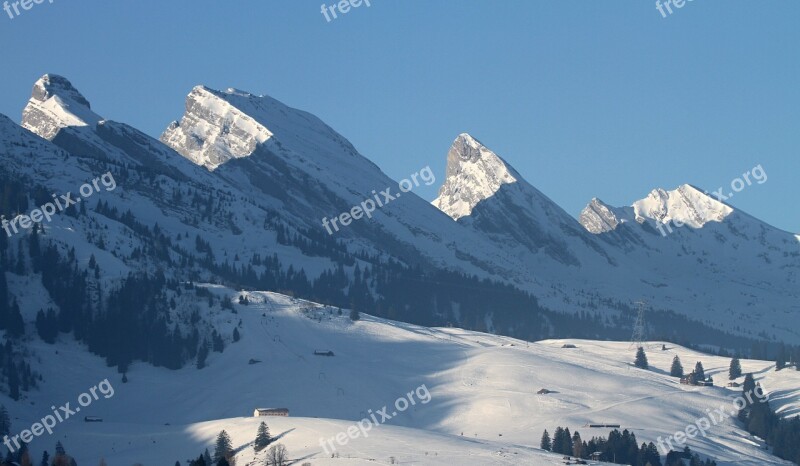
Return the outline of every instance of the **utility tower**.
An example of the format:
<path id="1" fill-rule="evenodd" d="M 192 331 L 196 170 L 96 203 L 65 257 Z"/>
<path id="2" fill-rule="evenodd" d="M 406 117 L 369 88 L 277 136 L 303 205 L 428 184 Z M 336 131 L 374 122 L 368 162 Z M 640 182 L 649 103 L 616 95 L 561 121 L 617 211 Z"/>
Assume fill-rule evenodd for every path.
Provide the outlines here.
<path id="1" fill-rule="evenodd" d="M 638 301 L 633 304 L 637 304 L 638 311 L 636 321 L 633 327 L 633 332 L 629 349 L 643 347 L 646 339 L 645 312 L 646 301 Z"/>

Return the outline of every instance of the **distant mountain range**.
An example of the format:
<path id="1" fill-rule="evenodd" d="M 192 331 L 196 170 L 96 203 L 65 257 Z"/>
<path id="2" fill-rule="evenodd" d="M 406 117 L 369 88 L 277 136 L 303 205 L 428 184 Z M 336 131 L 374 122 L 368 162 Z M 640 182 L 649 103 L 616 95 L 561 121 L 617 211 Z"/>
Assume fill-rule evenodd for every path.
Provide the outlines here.
<path id="1" fill-rule="evenodd" d="M 372 218 L 354 222 L 330 236 L 320 223 L 397 184 L 344 138 L 316 117 L 270 98 L 232 89 L 217 91 L 198 85 L 187 96 L 185 113 L 156 140 L 129 125 L 104 119 L 92 110 L 89 101 L 64 77 L 47 74 L 36 82 L 20 126 L 0 114 L 0 180 L 5 188 L 0 207 L 6 218 L 28 213 L 54 194 L 72 192 L 103 173 L 114 173 L 118 188 L 86 198 L 78 211 L 30 228 L 0 245 L 11 298 L 17 300 L 31 332 L 38 309 L 52 308 L 73 315 L 74 326 L 63 325 L 61 331 L 75 331 L 92 349 L 116 362 L 150 358 L 147 347 L 130 354 L 116 354 L 111 343 L 92 343 L 92 330 L 81 331 L 80 322 L 91 320 L 93 325 L 116 326 L 109 307 L 127 290 L 154 303 L 142 331 L 155 320 L 165 335 L 172 334 L 176 366 L 196 358 L 198 340 L 220 338 L 211 322 L 197 321 L 190 300 L 180 298 L 187 282 L 219 282 L 235 288 L 273 290 L 394 319 L 432 326 L 452 325 L 531 339 L 550 337 L 630 338 L 635 301 L 646 300 L 648 332 L 654 337 L 740 350 L 777 342 L 800 343 L 800 333 L 789 324 L 800 314 L 798 275 L 800 268 L 800 239 L 718 201 L 687 184 L 673 191 L 655 190 L 647 198 L 620 209 L 592 199 L 577 220 L 529 183 L 500 157 L 467 133 L 457 136 L 447 156 L 447 171 L 437 199 L 429 203 L 410 192 L 375 211 Z M 74 280 L 73 297 L 44 278 L 30 238 L 54 249 L 48 260 L 62 265 Z M 688 224 L 664 236 L 658 225 L 675 220 Z M 64 311 L 76 301 L 80 310 Z"/>

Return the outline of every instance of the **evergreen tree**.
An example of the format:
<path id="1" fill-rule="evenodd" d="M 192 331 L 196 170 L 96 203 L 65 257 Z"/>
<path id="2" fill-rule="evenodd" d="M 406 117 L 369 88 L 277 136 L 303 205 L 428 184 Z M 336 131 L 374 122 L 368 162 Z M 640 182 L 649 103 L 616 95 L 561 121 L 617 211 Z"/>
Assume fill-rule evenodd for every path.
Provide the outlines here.
<path id="1" fill-rule="evenodd" d="M 540 448 L 543 450 L 547 451 L 551 451 L 552 449 L 552 444 L 550 436 L 547 430 L 545 429 L 542 435 L 540 443 Z"/>
<path id="2" fill-rule="evenodd" d="M 255 439 L 254 446 L 256 451 L 259 451 L 268 446 L 271 441 L 269 430 L 265 422 L 262 421 L 258 428 L 257 435 Z"/>
<path id="3" fill-rule="evenodd" d="M 656 466 L 661 466 L 661 461 L 660 454 L 656 446 L 651 441 L 648 445 L 643 442 L 639 450 L 638 455 L 637 464 L 643 466 L 647 465 Z"/>
<path id="4" fill-rule="evenodd" d="M 6 329 L 8 324 L 9 317 L 8 316 L 9 311 L 8 290 L 8 286 L 5 272 L 5 268 L 1 263 L 0 265 L 0 330 Z M 0 262 L 2 261 L 2 251 L 0 251 Z"/>
<path id="5" fill-rule="evenodd" d="M 196 363 L 197 369 L 203 369 L 206 365 L 207 358 L 209 353 L 209 348 L 208 343 L 204 340 L 200 346 L 197 352 Z"/>
<path id="6" fill-rule="evenodd" d="M 636 354 L 635 361 L 635 367 L 643 369 L 648 369 L 649 366 L 647 358 L 645 353 L 643 347 L 639 347 Z"/>
<path id="7" fill-rule="evenodd" d="M 18 401 L 20 397 L 20 385 L 19 376 L 17 370 L 13 362 L 10 365 L 8 379 L 9 391 L 9 395 L 13 400 Z"/>
<path id="8" fill-rule="evenodd" d="M 360 315 L 359 311 L 355 309 L 351 309 L 349 317 L 350 317 L 351 321 L 356 321 L 360 320 Z"/>
<path id="9" fill-rule="evenodd" d="M 585 444 L 582 441 L 580 434 L 576 431 L 572 437 L 572 446 L 573 444 L 572 452 L 572 456 L 578 458 L 582 458 L 585 456 L 585 452 L 584 448 Z"/>
<path id="10" fill-rule="evenodd" d="M 28 449 L 27 445 L 22 441 L 22 446 L 17 455 L 17 460 L 20 466 L 33 466 L 33 462 L 31 458 L 31 453 Z"/>
<path id="11" fill-rule="evenodd" d="M 40 466 L 49 466 L 49 455 L 47 451 L 45 450 L 43 453 L 41 463 L 40 461 Z"/>
<path id="12" fill-rule="evenodd" d="M 785 345 L 782 344 L 779 349 L 776 359 L 776 371 L 780 371 L 786 367 L 787 359 L 787 353 Z"/>
<path id="13" fill-rule="evenodd" d="M 205 465 L 210 466 L 214 465 L 213 464 L 211 456 L 207 448 L 206 448 L 203 455 L 203 458 Z"/>
<path id="14" fill-rule="evenodd" d="M 238 330 L 238 328 L 234 328 L 233 335 L 233 341 L 235 342 L 237 342 L 241 339 L 240 334 Z"/>
<path id="15" fill-rule="evenodd" d="M 553 453 L 567 453 L 563 450 L 564 446 L 564 427 L 558 426 L 553 434 Z"/>
<path id="16" fill-rule="evenodd" d="M 738 415 L 738 419 L 746 423 L 747 425 L 747 421 L 749 410 L 751 403 L 747 401 L 747 394 L 749 394 L 752 399 L 756 384 L 752 373 L 747 373 L 745 377 L 742 387 L 743 398 L 745 401 L 745 406 L 739 411 Z"/>
<path id="17" fill-rule="evenodd" d="M 47 343 L 51 344 L 55 342 L 58 334 L 58 326 L 57 317 L 54 310 L 51 307 L 46 313 L 40 309 L 37 313 L 35 324 L 37 332 L 40 338 Z"/>
<path id="18" fill-rule="evenodd" d="M 696 364 L 694 371 L 695 375 L 695 379 L 698 381 L 703 381 L 705 380 L 705 376 L 704 369 L 702 364 L 699 360 Z"/>
<path id="19" fill-rule="evenodd" d="M 671 376 L 681 378 L 684 376 L 684 372 L 679 356 L 675 355 L 673 359 L 671 368 L 670 373 Z"/>
<path id="20" fill-rule="evenodd" d="M 800 371 L 800 347 L 796 347 L 792 350 L 791 357 L 791 362 L 794 366 L 797 371 Z"/>
<path id="21" fill-rule="evenodd" d="M 39 260 L 41 256 L 41 252 L 39 239 L 38 228 L 34 227 L 31 231 L 31 233 L 28 238 L 29 254 L 32 260 L 34 274 L 40 272 L 41 261 Z"/>
<path id="22" fill-rule="evenodd" d="M 219 463 L 220 460 L 226 460 L 230 458 L 233 454 L 233 449 L 231 440 L 229 436 L 225 430 L 222 430 L 218 435 L 216 442 L 214 455 L 213 459 L 215 464 Z"/>
<path id="23" fill-rule="evenodd" d="M 63 446 L 59 440 L 56 445 L 55 452 L 52 461 L 52 466 L 71 466 L 71 458 L 67 455 Z"/>
<path id="24" fill-rule="evenodd" d="M 12 426 L 9 415 L 4 405 L 0 405 L 0 437 L 10 434 Z"/>
<path id="25" fill-rule="evenodd" d="M 215 328 L 212 332 L 212 348 L 214 352 L 222 353 L 224 350 L 224 341 Z"/>
<path id="26" fill-rule="evenodd" d="M 745 377 L 743 384 L 743 393 L 754 393 L 755 387 L 756 389 L 756 384 L 752 373 L 748 373 Z"/>
<path id="27" fill-rule="evenodd" d="M 24 335 L 24 323 L 18 303 L 14 300 L 11 305 L 9 311 L 9 319 L 7 329 L 9 335 L 14 337 L 18 337 Z"/>
<path id="28" fill-rule="evenodd" d="M 731 361 L 729 369 L 729 379 L 734 380 L 742 376 L 742 370 L 739 358 L 735 356 Z"/>
<path id="29" fill-rule="evenodd" d="M 572 435 L 569 428 L 565 428 L 563 437 L 561 451 L 562 449 L 563 454 L 571 455 L 573 450 L 573 446 Z"/>

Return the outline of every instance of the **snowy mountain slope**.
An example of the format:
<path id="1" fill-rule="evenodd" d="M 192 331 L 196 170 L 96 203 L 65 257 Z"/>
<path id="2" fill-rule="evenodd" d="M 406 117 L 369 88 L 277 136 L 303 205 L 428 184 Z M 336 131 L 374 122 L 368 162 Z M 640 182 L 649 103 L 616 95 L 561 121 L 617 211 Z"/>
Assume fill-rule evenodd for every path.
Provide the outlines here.
<path id="1" fill-rule="evenodd" d="M 93 126 L 103 119 L 92 111 L 89 101 L 66 79 L 60 76 L 48 74 L 39 79 L 34 85 L 31 98 L 23 113 L 22 126 L 41 135 L 42 137 L 50 140 L 54 138 L 63 128 Z"/>
<path id="2" fill-rule="evenodd" d="M 618 309 L 640 299 L 645 299 L 653 310 L 683 314 L 728 333 L 797 342 L 800 334 L 780 323 L 799 314 L 797 281 L 800 264 L 800 243 L 792 236 L 738 211 L 687 184 L 673 191 L 656 190 L 630 207 L 614 208 L 594 198 L 582 212 L 578 222 L 523 179 L 509 164 L 470 135 L 462 134 L 456 138 L 447 156 L 447 176 L 433 204 L 466 227 L 521 258 L 536 281 L 532 287 L 542 303 L 551 308 L 566 311 L 597 307 L 614 315 L 613 301 L 620 302 Z M 663 239 L 659 229 L 673 232 Z M 662 335 L 665 328 L 654 330 Z"/>
<path id="3" fill-rule="evenodd" d="M 800 244 L 795 235 L 777 229 L 689 185 L 683 185 L 672 191 L 654 190 L 645 198 L 628 207 L 611 207 L 595 199 L 581 213 L 580 220 L 587 230 L 625 254 L 625 263 L 647 263 L 650 274 L 648 282 L 664 285 L 651 289 L 653 301 L 676 302 L 680 294 L 675 290 L 685 290 L 702 305 L 694 306 L 704 319 L 723 321 L 733 315 L 739 315 L 735 323 L 728 322 L 727 327 L 758 329 L 766 335 L 784 335 L 777 338 L 793 340 L 798 334 L 782 324 L 800 312 L 798 305 L 798 280 L 800 276 Z M 768 322 L 779 330 L 775 332 L 763 327 L 760 322 Z"/>
<path id="4" fill-rule="evenodd" d="M 399 193 L 398 183 L 387 176 L 373 163 L 359 154 L 347 140 L 313 115 L 290 107 L 268 96 L 259 96 L 233 89 L 222 92 L 198 86 L 187 96 L 186 111 L 181 120 L 170 125 L 161 137 L 162 141 L 187 158 L 206 167 L 230 184 L 244 191 L 277 199 L 280 211 L 305 227 L 325 232 L 322 218 L 333 218 L 368 199 L 379 197 L 378 192 L 391 188 L 390 194 L 395 198 L 374 212 L 372 218 L 356 221 L 334 233 L 335 238 L 344 240 L 355 250 L 396 257 L 403 261 L 446 267 L 495 278 L 510 279 L 506 272 L 519 264 L 514 257 L 497 248 L 488 247 L 478 236 L 463 231 L 413 193 Z M 524 280 L 524 276 L 514 273 L 516 280 Z"/>
<path id="5" fill-rule="evenodd" d="M 432 203 L 452 218 L 490 237 L 496 242 L 515 248 L 522 246 L 535 255 L 545 255 L 555 262 L 569 266 L 580 267 L 585 263 L 603 262 L 613 264 L 613 262 L 593 239 L 586 234 L 577 222 L 551 200 L 524 180 L 516 171 L 501 158 L 469 134 L 461 134 L 454 141 L 448 153 L 446 177 L 439 191 L 439 195 Z"/>
<path id="6" fill-rule="evenodd" d="M 111 167 L 130 167 L 135 174 L 117 191 L 102 197 L 148 226 L 166 228 L 175 243 L 174 258 L 194 249 L 196 237 L 213 244 L 213 260 L 218 267 L 261 267 L 249 260 L 270 250 L 285 267 L 301 270 L 311 280 L 336 267 L 336 253 L 310 253 L 279 239 L 283 228 L 290 236 L 327 235 L 321 221 L 347 211 L 386 188 L 399 195 L 396 183 L 355 150 L 349 142 L 314 116 L 289 107 L 273 99 L 232 89 L 221 93 L 199 85 L 189 94 L 183 119 L 171 125 L 161 138 L 168 146 L 124 124 L 106 120 L 91 110 L 87 99 L 64 78 L 48 74 L 35 83 L 30 102 L 23 113 L 23 125 L 75 156 L 66 160 L 80 164 L 82 176 L 61 177 L 65 163 L 57 157 L 43 157 L 36 168 L 20 157 L 14 173 L 40 172 L 42 183 L 57 180 L 66 192 Z M 444 268 L 504 281 L 532 293 L 548 308 L 567 314 L 589 309 L 614 318 L 637 300 L 645 297 L 656 311 L 677 312 L 731 334 L 796 341 L 800 336 L 777 322 L 794 312 L 791 286 L 773 286 L 772 282 L 793 284 L 796 277 L 789 254 L 785 268 L 770 267 L 769 279 L 742 287 L 737 285 L 752 280 L 722 261 L 688 277 L 684 271 L 696 269 L 696 253 L 648 244 L 643 236 L 627 228 L 617 228 L 612 236 L 591 234 L 553 202 L 521 178 L 518 172 L 469 135 L 460 135 L 448 154 L 448 172 L 436 203 L 458 223 L 410 192 L 329 237 L 342 243 L 350 254 L 362 253 L 426 268 Z M 214 273 L 199 266 L 196 272 L 211 280 Z M 761 260 L 773 260 L 774 252 L 765 251 Z M 755 315 L 748 311 L 753 307 L 767 309 Z M 723 279 L 718 269 L 731 269 Z M 492 328 L 490 315 L 486 315 L 487 328 Z"/>
<path id="7" fill-rule="evenodd" d="M 46 155 L 39 164 L 47 167 L 41 181 L 58 180 L 63 190 L 74 190 L 84 182 L 92 179 L 102 162 L 116 168 L 122 165 L 133 168 L 141 177 L 120 181 L 120 192 L 126 192 L 120 202 L 113 202 L 119 197 L 112 193 L 105 197 L 122 210 L 129 209 L 139 221 L 151 226 L 158 225 L 173 234 L 185 238 L 179 246 L 185 250 L 194 250 L 194 238 L 198 236 L 213 243 L 215 260 L 220 264 L 229 263 L 236 257 L 251 258 L 267 250 L 275 253 L 280 260 L 314 277 L 335 265 L 326 257 L 310 257 L 293 247 L 277 244 L 275 225 L 288 225 L 295 228 L 309 226 L 308 211 L 288 209 L 276 193 L 292 193 L 291 189 L 273 190 L 267 196 L 260 190 L 251 190 L 248 183 L 241 184 L 236 178 L 229 180 L 189 161 L 165 145 L 124 124 L 105 120 L 98 116 L 94 123 L 86 123 L 72 115 L 91 112 L 85 99 L 65 78 L 46 75 L 35 84 L 33 95 L 23 114 L 23 125 L 38 135 L 51 139 L 53 143 L 77 157 L 70 160 L 84 165 L 83 174 L 68 180 L 59 173 L 58 163 L 45 165 Z M 200 193 L 210 205 L 215 215 L 203 214 L 202 225 L 198 220 L 197 197 Z M 24 174 L 31 169 L 23 162 L 18 165 L 15 173 Z M 42 106 L 50 109 L 49 118 L 39 117 Z M 262 185 L 271 181 L 265 177 L 260 180 Z M 271 224 L 266 224 L 265 219 L 271 219 Z M 38 90 L 47 87 L 47 93 Z M 19 134 L 10 128 L 10 134 Z M 303 196 L 288 197 L 293 200 Z"/>
<path id="8" fill-rule="evenodd" d="M 180 158 L 174 152 L 143 133 L 125 124 L 107 120 L 93 111 L 88 100 L 66 78 L 48 73 L 34 83 L 31 97 L 23 110 L 21 126 L 80 158 L 93 158 L 116 164 L 129 164 L 134 167 L 155 171 L 183 181 L 194 179 L 207 184 L 213 179 Z"/>
<path id="9" fill-rule="evenodd" d="M 672 191 L 668 191 L 661 189 L 654 190 L 645 198 L 635 202 L 631 207 L 621 208 L 614 208 L 603 203 L 597 199 L 593 199 L 582 212 L 580 218 L 582 223 L 586 229 L 595 234 L 614 230 L 620 223 L 631 222 L 643 223 L 648 220 L 655 229 L 663 230 L 664 225 L 670 222 L 687 225 L 696 229 L 700 228 L 709 222 L 721 222 L 735 210 L 730 206 L 713 198 L 690 185 L 683 185 Z"/>
<path id="10" fill-rule="evenodd" d="M 523 464 L 537 466 L 563 465 L 562 456 L 527 447 L 477 439 L 470 439 L 427 431 L 391 426 L 383 426 L 370 432 L 367 440 L 353 441 L 337 450 L 337 458 L 325 453 L 320 446 L 320 438 L 331 438 L 351 427 L 354 423 L 340 420 L 295 417 L 285 418 L 274 417 L 267 420 L 271 433 L 281 438 L 276 442 L 287 448 L 290 460 L 320 466 L 342 465 L 349 466 L 390 464 L 393 457 L 398 464 L 409 463 L 445 466 L 455 464 L 467 466 L 502 465 L 516 465 Z M 142 426 L 134 424 L 105 424 L 65 430 L 69 440 L 64 443 L 72 446 L 67 453 L 81 452 L 79 458 L 105 458 L 108 463 L 127 464 L 172 464 L 194 459 L 207 448 L 212 452 L 215 438 L 223 428 L 230 435 L 234 448 L 242 451 L 236 455 L 237 464 L 264 464 L 267 451 L 255 452 L 252 443 L 261 419 L 241 417 L 203 422 L 186 426 Z M 591 461 L 591 465 L 610 464 Z"/>
<path id="11" fill-rule="evenodd" d="M 36 453 L 60 440 L 82 465 L 104 456 L 110 464 L 162 464 L 197 456 L 221 429 L 227 429 L 239 447 L 254 439 L 256 423 L 248 417 L 256 407 L 289 407 L 289 419 L 265 418 L 273 434 L 281 434 L 293 458 L 301 457 L 313 464 L 328 464 L 318 438 L 329 438 L 359 419 L 388 405 L 424 384 L 430 395 L 429 403 L 418 403 L 374 429 L 368 439 L 356 438 L 340 450 L 343 464 L 361 464 L 365 457 L 387 462 L 390 456 L 421 461 L 421 452 L 428 451 L 424 464 L 457 461 L 462 464 L 553 464 L 551 457 L 535 451 L 542 431 L 560 426 L 579 431 L 584 438 L 608 434 L 608 430 L 583 427 L 586 423 L 618 423 L 635 433 L 640 444 L 671 435 L 705 414 L 706 409 L 730 406 L 736 390 L 719 387 L 687 387 L 667 375 L 673 355 L 679 355 L 687 368 L 699 359 L 719 384 L 726 380 L 729 359 L 702 354 L 671 344 L 662 352 L 660 341 L 647 351 L 652 370 L 644 371 L 631 367 L 633 353 L 628 343 L 561 340 L 534 343 L 453 328 L 426 328 L 363 315 L 357 323 L 333 309 L 272 293 L 248 293 L 251 305 L 235 305 L 235 311 L 205 309 L 202 317 L 226 332 L 238 325 L 243 339 L 210 356 L 208 367 L 201 370 L 189 366 L 176 372 L 137 363 L 128 370 L 128 383 L 121 383 L 120 375 L 62 334 L 56 346 L 33 340 L 31 347 L 36 369 L 45 375 L 43 387 L 16 404 L 2 395 L 0 401 L 10 408 L 16 430 L 47 414 L 49 405 L 69 401 L 107 377 L 116 391 L 111 399 L 100 398 L 79 415 L 103 417 L 104 423 L 86 424 L 79 419 L 59 425 L 54 435 L 35 440 L 30 447 Z M 726 419 L 704 437 L 691 441 L 689 447 L 726 465 L 786 464 L 771 456 L 732 419 Z M 744 372 L 752 372 L 772 398 L 773 407 L 788 415 L 800 410 L 800 373 L 789 369 L 776 373 L 770 362 L 741 360 Z M 236 292 L 216 286 L 209 289 L 219 296 L 236 300 Z M 252 458 L 252 450 L 245 447 L 236 459 L 246 462 Z M 313 356 L 315 350 L 334 351 L 334 357 Z M 552 389 L 551 395 L 536 395 L 540 388 Z M 578 348 L 561 348 L 567 342 Z"/>
<path id="12" fill-rule="evenodd" d="M 99 239 L 95 229 L 99 221 L 107 230 L 99 235 L 109 246 L 104 248 L 115 254 L 114 265 L 106 272 L 117 278 L 131 270 L 140 271 L 151 270 L 155 264 L 147 264 L 147 260 L 138 261 L 128 256 L 135 247 L 146 248 L 146 240 L 132 236 L 129 228 L 94 212 L 100 202 L 115 208 L 122 212 L 129 211 L 150 226 L 159 225 L 174 234 L 187 237 L 175 246 L 188 250 L 193 249 L 194 235 L 211 233 L 232 235 L 223 221 L 211 219 L 200 228 L 184 220 L 198 214 L 187 198 L 179 202 L 174 196 L 177 192 L 196 192 L 234 200 L 233 196 L 214 187 L 213 179 L 209 174 L 172 153 L 173 165 L 160 172 L 153 166 L 143 166 L 136 163 L 146 156 L 153 157 L 157 154 L 170 158 L 169 149 L 152 146 L 153 140 L 123 125 L 105 121 L 90 130 L 81 133 L 81 137 L 88 136 L 106 154 L 112 154 L 114 159 L 131 163 L 128 169 L 114 163 L 100 162 L 93 157 L 77 156 L 21 128 L 4 116 L 0 120 L 0 141 L 3 145 L 4 175 L 33 184 L 42 184 L 51 192 L 60 194 L 70 192 L 77 199 L 80 186 L 111 170 L 115 176 L 116 185 L 112 190 L 100 184 L 100 190 L 80 200 L 88 205 L 87 218 L 77 218 L 62 214 L 54 215 L 52 221 L 42 223 L 46 237 L 56 240 L 68 248 L 75 248 L 87 254 L 79 259 L 88 263 L 88 255 L 105 256 L 109 254 L 97 245 Z M 116 135 L 106 141 L 97 136 L 102 126 Z M 36 163 L 30 164 L 31 156 L 35 153 Z M 235 241 L 226 241 L 236 247 Z M 60 141 L 57 134 L 53 142 Z M 72 127 L 60 131 L 70 131 Z"/>

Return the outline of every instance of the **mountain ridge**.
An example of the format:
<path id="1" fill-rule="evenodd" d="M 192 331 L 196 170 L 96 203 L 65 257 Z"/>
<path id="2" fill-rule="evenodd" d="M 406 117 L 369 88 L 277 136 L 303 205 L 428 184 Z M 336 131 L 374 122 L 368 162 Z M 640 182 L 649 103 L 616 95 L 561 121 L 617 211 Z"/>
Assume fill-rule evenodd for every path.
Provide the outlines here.
<path id="1" fill-rule="evenodd" d="M 438 197 L 441 206 L 457 206 L 447 214 L 411 193 L 377 211 L 369 222 L 357 222 L 328 239 L 319 219 L 345 212 L 375 191 L 397 184 L 320 119 L 270 98 L 238 90 L 217 91 L 198 85 L 188 94 L 183 119 L 169 126 L 159 142 L 124 124 L 99 119 L 92 127 L 84 122 L 75 127 L 68 119 L 54 121 L 27 119 L 26 125 L 51 139 L 60 149 L 78 156 L 81 164 L 136 168 L 136 184 L 155 175 L 162 193 L 154 197 L 143 186 L 147 207 L 128 201 L 117 208 L 130 210 L 140 223 L 169 228 L 170 235 L 181 240 L 170 254 L 186 257 L 191 250 L 212 248 L 200 273 L 209 278 L 220 271 L 257 277 L 266 270 L 256 257 L 266 250 L 282 265 L 312 284 L 340 266 L 346 284 L 366 268 L 371 272 L 395 263 L 432 273 L 451 272 L 506 284 L 532 296 L 545 308 L 564 315 L 583 316 L 586 312 L 614 320 L 623 330 L 633 302 L 642 297 L 651 301 L 655 313 L 677 312 L 733 335 L 755 339 L 760 331 L 790 339 L 800 338 L 788 330 L 769 327 L 776 317 L 768 317 L 749 334 L 726 316 L 733 311 L 741 319 L 746 315 L 734 299 L 718 300 L 728 287 L 698 301 L 695 294 L 706 281 L 686 280 L 674 274 L 680 268 L 707 273 L 726 266 L 723 262 L 697 266 L 694 257 L 703 257 L 703 248 L 675 242 L 687 234 L 682 231 L 666 244 L 653 242 L 658 231 L 625 223 L 606 234 L 593 234 L 549 198 L 525 181 L 514 168 L 468 133 L 459 134 L 448 154 L 448 171 Z M 771 308 L 797 309 L 784 306 L 795 276 L 788 256 L 768 274 L 777 285 L 751 287 L 754 302 L 768 302 Z M 42 104 L 37 95 L 83 105 L 89 101 L 64 78 L 48 76 L 39 81 L 56 81 L 42 93 L 38 81 L 28 110 Z M 476 325 L 505 332 L 516 327 L 510 313 L 505 316 L 484 308 L 469 310 Z M 437 310 L 423 321 L 464 321 L 463 309 L 454 303 L 425 306 Z M 385 297 L 375 284 L 360 290 L 379 302 Z M 734 270 L 719 274 L 736 284 L 745 278 Z M 732 237 L 750 241 L 756 224 Z M 340 291 L 330 290 L 332 297 L 355 292 L 351 283 Z M 206 199 L 188 206 L 186 199 L 199 193 Z M 535 335 L 553 330 L 526 318 L 542 326 Z M 197 203 L 207 204 L 198 216 Z M 197 246 L 186 240 L 197 236 Z M 677 252 L 679 259 L 666 259 Z"/>

